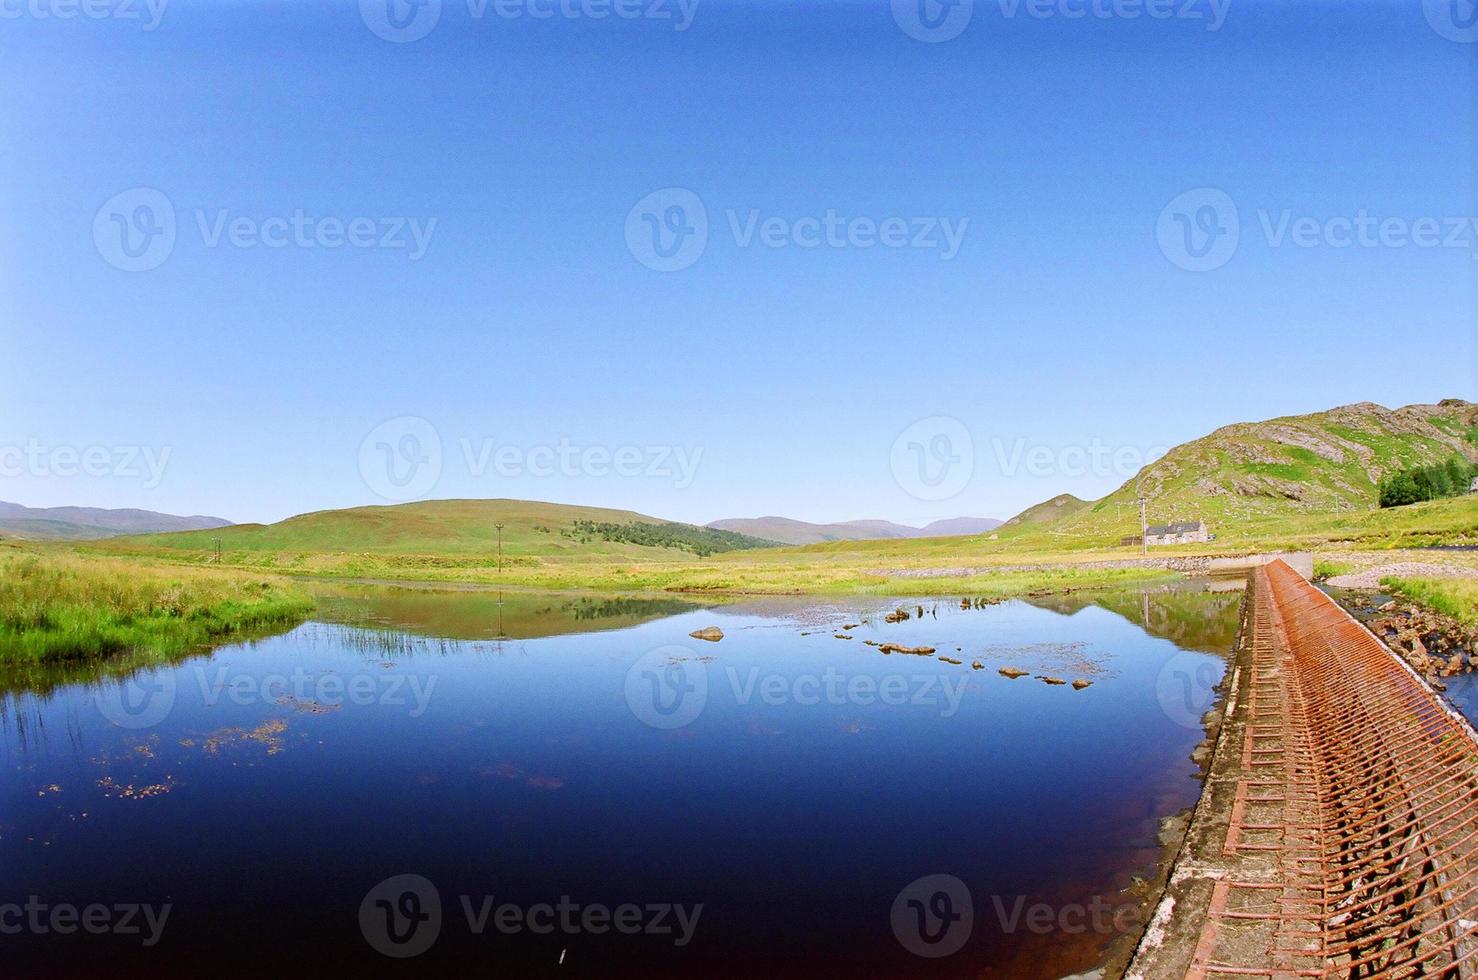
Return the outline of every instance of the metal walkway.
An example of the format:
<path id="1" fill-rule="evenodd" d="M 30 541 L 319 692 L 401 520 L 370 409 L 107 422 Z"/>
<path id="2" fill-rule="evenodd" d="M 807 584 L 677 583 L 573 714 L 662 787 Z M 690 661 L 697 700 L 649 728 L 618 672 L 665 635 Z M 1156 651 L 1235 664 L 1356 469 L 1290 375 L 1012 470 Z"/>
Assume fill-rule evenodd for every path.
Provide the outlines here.
<path id="1" fill-rule="evenodd" d="M 1280 561 L 1254 571 L 1246 624 L 1252 645 L 1241 761 L 1223 852 L 1233 871 L 1217 881 L 1187 978 L 1262 977 L 1457 977 L 1478 974 L 1478 743 L 1468 725 L 1447 710 L 1416 675 L 1338 605 Z"/>

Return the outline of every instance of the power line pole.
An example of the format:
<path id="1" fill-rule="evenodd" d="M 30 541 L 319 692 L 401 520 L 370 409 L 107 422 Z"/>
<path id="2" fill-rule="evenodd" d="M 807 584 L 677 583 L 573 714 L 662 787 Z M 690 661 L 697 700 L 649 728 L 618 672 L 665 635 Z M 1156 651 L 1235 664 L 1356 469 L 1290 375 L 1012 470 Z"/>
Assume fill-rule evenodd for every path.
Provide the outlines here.
<path id="1" fill-rule="evenodd" d="M 1148 556 L 1147 530 L 1147 501 L 1140 489 L 1140 473 L 1136 473 L 1136 495 L 1140 510 L 1142 554 Z"/>
<path id="2" fill-rule="evenodd" d="M 505 525 L 500 522 L 494 524 L 497 532 L 497 571 L 501 575 L 502 562 L 501 533 Z"/>

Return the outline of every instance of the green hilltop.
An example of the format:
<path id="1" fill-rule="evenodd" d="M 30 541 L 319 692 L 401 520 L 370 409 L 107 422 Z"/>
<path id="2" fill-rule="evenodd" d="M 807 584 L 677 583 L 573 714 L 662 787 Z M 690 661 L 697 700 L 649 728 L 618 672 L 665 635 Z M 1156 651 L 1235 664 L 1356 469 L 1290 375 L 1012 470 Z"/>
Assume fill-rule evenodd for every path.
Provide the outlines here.
<path id="1" fill-rule="evenodd" d="M 307 513 L 271 525 L 245 524 L 204 531 L 155 535 L 109 541 L 110 551 L 134 545 L 149 550 L 214 551 L 217 540 L 224 552 L 351 553 L 374 555 L 434 555 L 491 558 L 497 553 L 500 523 L 503 556 L 512 565 L 529 556 L 583 558 L 695 557 L 727 551 L 772 546 L 771 542 L 736 533 L 663 520 L 629 511 L 509 499 L 461 499 L 424 501 L 388 506 L 370 506 Z"/>
<path id="2" fill-rule="evenodd" d="M 1064 493 L 1028 508 L 1002 524 L 1002 530 L 1025 528 L 1056 523 L 1090 506 L 1090 502 L 1081 499 L 1069 493 Z"/>

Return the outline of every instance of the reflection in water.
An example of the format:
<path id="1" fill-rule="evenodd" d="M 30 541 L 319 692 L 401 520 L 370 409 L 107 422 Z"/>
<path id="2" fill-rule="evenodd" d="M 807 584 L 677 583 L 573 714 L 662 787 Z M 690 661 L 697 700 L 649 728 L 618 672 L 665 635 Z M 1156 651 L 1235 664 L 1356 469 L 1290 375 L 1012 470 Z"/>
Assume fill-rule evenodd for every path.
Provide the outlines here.
<path id="1" fill-rule="evenodd" d="M 584 594 L 554 594 L 487 590 L 345 584 L 316 584 L 313 592 L 319 606 L 315 616 L 324 621 L 375 627 L 385 627 L 452 639 L 527 639 L 598 630 L 621 629 L 700 608 L 700 603 L 673 597 L 609 597 Z"/>
<path id="2" fill-rule="evenodd" d="M 1199 714 L 1165 703 L 1166 672 L 1188 670 L 1218 679 L 1236 626 L 1237 596 L 1179 589 L 1097 593 L 963 610 L 957 600 L 769 601 L 710 607 L 682 600 L 534 595 L 336 585 L 326 589 L 315 622 L 167 665 L 127 664 L 26 674 L 6 689 L 0 757 L 0 860 L 10 891 L 58 902 L 173 903 L 160 944 L 60 943 L 54 935 L 7 937 L 8 967 L 55 973 L 219 971 L 222 952 L 259 947 L 263 936 L 298 970 L 380 972 L 389 964 L 365 940 L 355 919 L 367 893 L 392 875 L 421 874 L 440 891 L 441 937 L 414 965 L 459 975 L 495 959 L 510 974 L 702 975 L 718 974 L 1057 976 L 1089 969 L 1121 935 L 1008 928 L 998 910 L 1090 903 L 1135 907 L 1161 853 L 1161 821 L 1194 803 Z M 655 935 L 474 933 L 461 913 L 461 895 L 531 906 L 569 899 L 585 905 L 676 903 L 704 909 L 688 945 Z M 947 962 L 912 954 L 889 915 L 910 884 L 934 874 L 956 878 L 974 899 L 974 928 Z M 681 716 L 649 689 L 651 676 L 675 678 Z M 1036 673 L 1092 677 L 1087 690 L 1043 684 Z M 702 644 L 687 633 L 718 623 L 726 638 Z M 902 604 L 927 615 L 889 624 L 884 615 Z M 1009 661 L 1034 675 L 1008 681 L 994 669 Z M 117 696 L 117 677 L 134 674 L 134 700 Z"/>

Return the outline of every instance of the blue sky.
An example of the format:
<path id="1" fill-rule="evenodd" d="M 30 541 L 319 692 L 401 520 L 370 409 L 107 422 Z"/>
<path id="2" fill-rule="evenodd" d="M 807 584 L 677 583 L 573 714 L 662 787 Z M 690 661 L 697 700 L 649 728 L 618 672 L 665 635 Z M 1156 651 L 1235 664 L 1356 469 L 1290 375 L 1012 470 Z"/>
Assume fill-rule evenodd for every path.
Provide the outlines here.
<path id="1" fill-rule="evenodd" d="M 812 520 L 1007 515 L 1059 491 L 1099 497 L 1130 476 L 1133 461 L 1226 424 L 1369 400 L 1391 405 L 1477 395 L 1474 320 L 1474 79 L 1476 45 L 1440 34 L 1441 4 L 1231 1 L 1215 30 L 1209 0 L 1161 0 L 1176 18 L 1129 17 L 1107 0 L 1078 18 L 1079 0 L 994 1 L 932 12 L 967 19 L 957 37 L 920 41 L 909 3 L 702 0 L 686 15 L 593 18 L 589 0 L 534 18 L 528 0 L 443 0 L 435 24 L 418 40 L 385 40 L 384 1 L 287 2 L 95 0 L 106 17 L 63 17 L 68 0 L 6 0 L 0 43 L 0 498 L 32 505 L 134 506 L 247 520 L 424 495 L 521 497 L 620 507 L 687 521 L 776 513 Z M 641 243 L 679 201 L 687 229 L 695 199 L 708 219 L 701 251 L 674 272 Z M 156 267 L 132 272 L 119 235 L 160 229 L 161 209 L 174 210 L 174 240 L 130 238 Z M 1181 232 L 1236 245 L 1204 272 L 1176 243 Z M 422 462 L 421 483 L 401 488 L 374 471 L 379 459 Z M 1360 219 L 1387 232 L 1339 248 Z M 334 246 L 357 218 L 364 244 Z M 943 459 L 953 466 L 943 484 L 923 475 Z"/>

